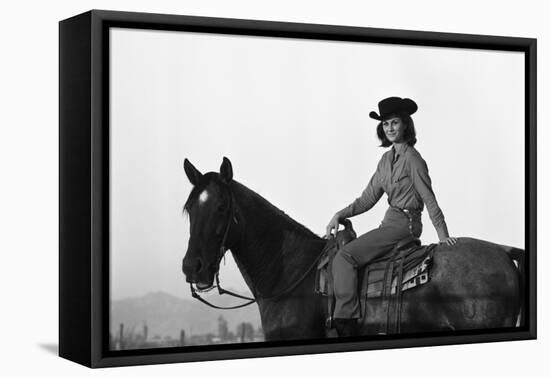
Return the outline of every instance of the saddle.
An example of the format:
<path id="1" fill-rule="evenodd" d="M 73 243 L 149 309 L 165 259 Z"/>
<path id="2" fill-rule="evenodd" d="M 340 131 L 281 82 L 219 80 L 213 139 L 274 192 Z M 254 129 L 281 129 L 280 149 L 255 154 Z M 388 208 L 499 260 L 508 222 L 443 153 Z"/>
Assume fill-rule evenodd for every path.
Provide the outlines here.
<path id="1" fill-rule="evenodd" d="M 437 245 L 421 246 L 419 239 L 411 235 L 397 243 L 390 253 L 374 261 L 358 270 L 358 297 L 360 301 L 362 322 L 366 323 L 367 313 L 367 301 L 377 298 L 381 303 L 383 316 L 378 328 L 378 333 L 399 333 L 401 320 L 401 301 L 403 292 L 425 284 L 430 281 L 434 247 Z M 350 220 L 341 221 L 345 228 L 338 232 L 334 238 L 328 240 L 317 267 L 315 292 L 327 298 L 327 318 L 326 325 L 329 329 L 333 327 L 334 291 L 332 272 L 332 261 L 339 249 L 357 237 Z"/>

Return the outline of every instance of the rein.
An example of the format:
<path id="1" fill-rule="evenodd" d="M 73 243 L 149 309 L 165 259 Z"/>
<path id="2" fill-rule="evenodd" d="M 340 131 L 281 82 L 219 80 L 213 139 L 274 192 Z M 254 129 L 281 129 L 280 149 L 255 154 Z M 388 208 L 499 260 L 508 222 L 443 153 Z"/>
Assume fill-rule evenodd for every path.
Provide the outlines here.
<path id="1" fill-rule="evenodd" d="M 316 257 L 311 265 L 299 279 L 278 294 L 266 297 L 252 298 L 240 295 L 232 292 L 221 287 L 219 279 L 219 265 L 227 250 L 225 246 L 232 221 L 234 220 L 236 224 L 238 223 L 235 214 L 233 193 L 231 193 L 231 200 L 230 206 L 231 210 L 220 248 L 220 253 L 218 261 L 218 270 L 215 276 L 216 283 L 217 284 L 205 290 L 198 290 L 190 282 L 190 288 L 192 297 L 207 305 L 212 308 L 225 310 L 242 308 L 257 302 L 259 300 L 275 300 L 287 294 L 296 288 L 307 276 L 317 264 L 323 254 L 322 252 Z M 218 294 L 221 295 L 227 294 L 234 297 L 249 301 L 239 305 L 224 307 L 215 305 L 209 302 L 200 296 L 199 292 L 207 292 L 217 287 L 218 289 Z"/>

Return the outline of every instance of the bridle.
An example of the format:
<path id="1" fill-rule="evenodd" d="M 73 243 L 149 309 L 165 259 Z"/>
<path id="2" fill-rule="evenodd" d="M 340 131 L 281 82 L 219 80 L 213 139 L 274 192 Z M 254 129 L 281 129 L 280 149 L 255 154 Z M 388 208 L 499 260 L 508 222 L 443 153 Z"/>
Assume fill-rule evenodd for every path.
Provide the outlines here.
<path id="1" fill-rule="evenodd" d="M 235 214 L 233 193 L 230 194 L 230 206 L 229 217 L 222 240 L 217 261 L 217 268 L 215 276 L 215 280 L 216 284 L 204 290 L 200 290 L 194 287 L 193 283 L 190 283 L 190 286 L 192 297 L 197 299 L 201 302 L 213 308 L 220 309 L 235 309 L 244 307 L 256 302 L 256 299 L 244 296 L 222 288 L 219 279 L 219 269 L 221 261 L 224 257 L 227 250 L 226 245 L 230 227 L 233 221 L 237 224 L 238 222 Z M 222 295 L 227 294 L 238 298 L 248 300 L 248 302 L 240 305 L 225 307 L 215 305 L 202 298 L 199 293 L 209 292 L 215 288 L 219 289 L 217 294 Z"/>
<path id="2" fill-rule="evenodd" d="M 317 264 L 322 255 L 322 251 L 314 260 L 312 264 L 299 279 L 281 292 L 271 296 L 255 298 L 245 296 L 232 292 L 221 287 L 219 276 L 219 269 L 221 261 L 224 257 L 227 250 L 226 245 L 230 227 L 232 223 L 238 224 L 234 204 L 235 200 L 232 192 L 230 190 L 230 208 L 229 215 L 223 238 L 220 246 L 216 272 L 215 277 L 215 285 L 203 290 L 194 287 L 193 283 L 190 283 L 190 288 L 192 297 L 207 305 L 212 308 L 225 310 L 241 308 L 252 304 L 260 300 L 275 300 L 287 294 L 296 288 L 307 276 Z M 199 293 L 204 293 L 213 290 L 214 288 L 218 288 L 218 294 L 222 295 L 226 294 L 241 299 L 248 301 L 239 305 L 223 307 L 215 305 L 202 298 Z"/>

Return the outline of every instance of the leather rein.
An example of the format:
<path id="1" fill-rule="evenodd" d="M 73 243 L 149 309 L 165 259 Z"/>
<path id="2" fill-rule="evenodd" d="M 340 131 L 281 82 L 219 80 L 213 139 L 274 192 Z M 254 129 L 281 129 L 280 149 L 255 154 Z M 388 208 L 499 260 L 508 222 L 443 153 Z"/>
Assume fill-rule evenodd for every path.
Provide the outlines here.
<path id="1" fill-rule="evenodd" d="M 275 300 L 287 294 L 296 288 L 307 276 L 317 264 L 323 254 L 322 252 L 317 256 L 312 264 L 299 279 L 281 292 L 271 296 L 255 298 L 245 296 L 232 292 L 221 287 L 219 276 L 219 268 L 221 261 L 224 257 L 227 250 L 226 245 L 227 239 L 231 225 L 233 221 L 238 224 L 235 213 L 233 195 L 231 192 L 230 203 L 230 208 L 229 217 L 219 251 L 218 264 L 218 268 L 215 277 L 216 284 L 204 290 L 201 290 L 194 287 L 193 283 L 190 283 L 190 288 L 192 297 L 209 306 L 216 309 L 228 310 L 241 308 L 252 304 L 260 300 Z M 222 295 L 226 294 L 238 298 L 248 301 L 242 304 L 228 307 L 215 305 L 200 296 L 200 293 L 209 292 L 215 288 L 219 289 L 217 294 Z"/>

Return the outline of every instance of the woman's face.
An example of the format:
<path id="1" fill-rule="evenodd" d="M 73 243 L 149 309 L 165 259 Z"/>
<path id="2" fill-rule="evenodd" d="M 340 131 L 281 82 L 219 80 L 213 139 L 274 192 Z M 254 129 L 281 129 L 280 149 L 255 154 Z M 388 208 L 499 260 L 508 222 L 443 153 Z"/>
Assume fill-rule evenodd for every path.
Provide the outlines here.
<path id="1" fill-rule="evenodd" d="M 390 117 L 390 118 L 383 120 L 382 124 L 383 130 L 385 134 L 387 139 L 392 143 L 402 143 L 405 129 L 405 126 L 400 117 Z"/>

